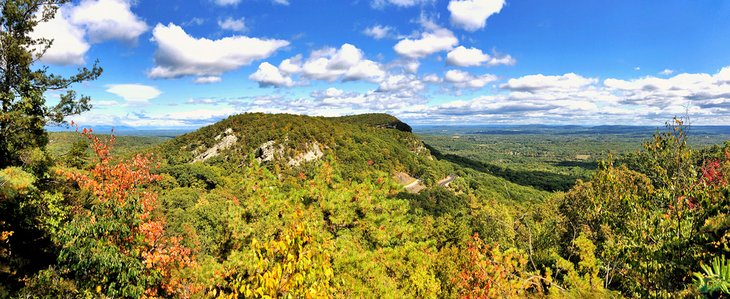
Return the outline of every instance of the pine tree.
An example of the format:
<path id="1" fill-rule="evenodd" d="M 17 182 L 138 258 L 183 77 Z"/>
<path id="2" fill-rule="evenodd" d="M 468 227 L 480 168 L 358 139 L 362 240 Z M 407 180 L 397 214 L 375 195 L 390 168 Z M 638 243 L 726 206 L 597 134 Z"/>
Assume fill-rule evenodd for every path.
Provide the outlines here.
<path id="1" fill-rule="evenodd" d="M 48 142 L 45 126 L 50 123 L 63 123 L 67 116 L 78 114 L 91 109 L 88 96 L 77 96 L 75 91 L 69 89 L 73 84 L 98 78 L 103 70 L 95 63 L 91 69 L 84 67 L 79 68 L 76 74 L 68 77 L 50 74 L 46 65 L 36 69 L 36 63 L 52 45 L 53 40 L 44 38 L 32 38 L 31 34 L 36 26 L 53 18 L 61 5 L 66 3 L 70 0 L 0 0 L 1 11 L 0 18 L 0 101 L 2 105 L 0 113 L 0 169 L 10 166 L 20 166 L 22 155 L 29 150 L 45 147 Z M 47 107 L 45 93 L 53 90 L 65 90 L 58 103 Z"/>

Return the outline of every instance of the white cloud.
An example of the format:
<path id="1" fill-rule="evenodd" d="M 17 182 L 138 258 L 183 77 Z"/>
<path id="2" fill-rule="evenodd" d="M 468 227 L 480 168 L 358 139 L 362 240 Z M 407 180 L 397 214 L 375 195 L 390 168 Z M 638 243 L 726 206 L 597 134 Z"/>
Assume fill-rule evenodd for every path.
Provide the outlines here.
<path id="1" fill-rule="evenodd" d="M 643 105 L 660 108 L 664 108 L 673 106 L 684 107 L 690 104 L 703 108 L 705 113 L 725 113 L 730 114 L 730 83 L 727 77 L 727 67 L 713 75 L 704 73 L 696 74 L 682 73 L 669 78 L 646 77 L 632 80 L 606 79 L 603 83 L 606 87 L 616 91 L 622 96 L 622 103 L 626 104 Z"/>
<path id="2" fill-rule="evenodd" d="M 111 107 L 120 105 L 120 103 L 116 101 L 110 100 L 93 100 L 92 98 L 91 103 L 94 108 L 103 107 Z"/>
<path id="3" fill-rule="evenodd" d="M 659 73 L 659 74 L 664 75 L 672 75 L 674 72 L 674 70 L 669 69 L 665 69 L 660 72 Z"/>
<path id="4" fill-rule="evenodd" d="M 189 35 L 180 27 L 171 23 L 167 25 L 157 24 L 153 31 L 153 41 L 157 43 L 158 48 L 155 54 L 155 67 L 147 74 L 153 78 L 172 78 L 184 76 L 194 76 L 198 77 L 219 76 L 225 72 L 237 69 L 254 61 L 267 58 L 280 48 L 287 46 L 289 42 L 283 40 L 254 38 L 242 36 L 227 37 L 216 40 L 204 38 L 195 38 Z"/>
<path id="5" fill-rule="evenodd" d="M 293 74 L 297 73 L 301 71 L 302 55 L 300 54 L 290 58 L 286 59 L 281 62 L 279 66 L 279 68 L 283 73 L 288 74 Z"/>
<path id="6" fill-rule="evenodd" d="M 388 26 L 376 25 L 371 27 L 366 28 L 363 32 L 366 35 L 374 38 L 375 39 L 382 39 L 389 36 L 392 31 L 392 28 Z"/>
<path id="7" fill-rule="evenodd" d="M 201 77 L 198 77 L 194 79 L 194 83 L 201 84 L 208 84 L 217 83 L 222 81 L 222 78 L 219 76 L 205 76 Z"/>
<path id="8" fill-rule="evenodd" d="M 381 66 L 377 63 L 370 60 L 362 60 L 355 65 L 349 68 L 345 74 L 344 79 L 346 81 L 368 80 L 373 81 L 379 80 L 385 76 L 385 71 L 382 70 Z"/>
<path id="9" fill-rule="evenodd" d="M 487 63 L 488 66 L 507 65 L 514 65 L 518 62 L 510 55 L 505 55 L 501 56 L 492 56 Z"/>
<path id="10" fill-rule="evenodd" d="M 525 76 L 518 78 L 509 79 L 506 84 L 502 84 L 502 88 L 519 91 L 531 91 L 543 89 L 564 89 L 579 88 L 599 82 L 594 78 L 588 78 L 572 73 L 568 73 L 560 76 L 546 76 L 541 74 Z"/>
<path id="11" fill-rule="evenodd" d="M 71 22 L 86 27 L 89 38 L 92 43 L 101 42 L 107 40 L 118 40 L 129 43 L 134 43 L 140 35 L 148 30 L 148 25 L 131 11 L 131 5 L 129 1 L 123 0 L 85 0 L 71 9 Z"/>
<path id="12" fill-rule="evenodd" d="M 730 84 L 730 66 L 729 66 L 722 68 L 714 77 L 717 79 L 718 83 L 723 83 Z"/>
<path id="13" fill-rule="evenodd" d="M 480 49 L 474 48 L 466 48 L 463 46 L 459 46 L 448 53 L 447 56 L 446 63 L 450 65 L 464 67 L 479 66 L 486 62 L 490 60 L 490 56 L 484 53 Z"/>
<path id="14" fill-rule="evenodd" d="M 381 8 L 387 5 L 392 5 L 400 7 L 411 7 L 420 4 L 426 3 L 433 2 L 433 0 L 373 0 L 371 3 L 373 7 L 377 8 Z"/>
<path id="15" fill-rule="evenodd" d="M 444 28 L 440 27 L 431 21 L 422 17 L 419 21 L 426 31 L 422 33 L 418 39 L 405 38 L 398 42 L 393 48 L 395 52 L 403 56 L 413 59 L 422 58 L 437 52 L 452 50 L 459 42 L 454 33 Z"/>
<path id="16" fill-rule="evenodd" d="M 402 97 L 406 97 L 411 96 L 415 97 L 417 92 L 424 90 L 425 86 L 415 75 L 407 74 L 397 74 L 395 75 L 389 75 L 380 83 L 377 91 L 382 92 L 394 92 Z"/>
<path id="17" fill-rule="evenodd" d="M 442 78 L 435 74 L 429 74 L 425 76 L 421 79 L 425 82 L 432 83 L 438 83 L 442 82 Z"/>
<path id="18" fill-rule="evenodd" d="M 234 19 L 230 17 L 227 18 L 223 20 L 218 20 L 218 24 L 221 29 L 239 32 L 245 32 L 247 29 L 243 18 L 238 19 Z"/>
<path id="19" fill-rule="evenodd" d="M 486 27 L 486 20 L 492 15 L 500 12 L 506 2 L 503 0 L 451 0 L 448 5 L 448 9 L 451 14 L 451 22 L 455 25 L 468 31 L 474 31 Z"/>
<path id="20" fill-rule="evenodd" d="M 221 6 L 233 5 L 237 5 L 242 0 L 214 0 L 214 3 Z"/>
<path id="21" fill-rule="evenodd" d="M 419 67 L 420 67 L 420 62 L 416 61 L 418 60 L 412 60 L 414 61 L 409 61 L 404 65 L 404 69 L 409 72 L 411 73 L 415 73 L 417 72 Z"/>
<path id="22" fill-rule="evenodd" d="M 259 66 L 256 72 L 255 72 L 249 76 L 249 79 L 258 82 L 261 87 L 266 87 L 270 86 L 277 87 L 289 87 L 294 85 L 293 80 L 289 77 L 281 73 L 279 69 L 267 62 L 262 62 Z"/>
<path id="23" fill-rule="evenodd" d="M 146 104 L 150 100 L 158 97 L 162 92 L 156 88 L 152 86 L 145 85 L 139 84 L 115 84 L 111 85 L 108 85 L 107 92 L 117 95 L 121 97 L 129 104 Z"/>
<path id="24" fill-rule="evenodd" d="M 54 40 L 51 46 L 42 57 L 41 61 L 47 63 L 63 65 L 68 65 L 75 64 L 80 65 L 85 63 L 84 57 L 86 53 L 90 48 L 90 44 L 85 39 L 85 32 L 82 27 L 71 23 L 68 19 L 69 13 L 67 7 L 62 7 L 57 12 L 53 19 L 38 24 L 30 35 L 33 38 L 45 38 Z"/>
<path id="25" fill-rule="evenodd" d="M 456 87 L 460 87 L 462 88 L 466 87 L 471 88 L 481 88 L 485 86 L 489 83 L 496 81 L 498 78 L 494 75 L 490 74 L 486 74 L 479 76 L 475 76 L 467 72 L 459 70 L 450 70 L 445 73 L 444 78 L 445 82 L 453 83 Z"/>
<path id="26" fill-rule="evenodd" d="M 90 43 L 97 43 L 109 40 L 119 40 L 126 43 L 133 44 L 142 33 L 147 32 L 148 25 L 132 12 L 130 2 L 123 0 L 84 0 L 76 6 L 69 4 L 60 7 L 53 19 L 38 24 L 30 35 L 33 38 L 44 38 L 53 40 L 52 46 L 46 51 L 41 60 L 46 63 L 65 65 L 75 64 L 80 65 L 85 64 L 85 55 L 91 47 Z"/>
<path id="27" fill-rule="evenodd" d="M 300 67 L 297 63 L 301 60 L 301 56 L 295 57 L 291 59 L 282 61 L 280 66 L 287 72 L 292 73 L 296 72 L 309 79 L 330 81 L 334 81 L 340 79 L 347 80 L 363 80 L 375 82 L 381 79 L 385 76 L 385 72 L 380 64 L 371 60 L 365 59 L 362 50 L 350 44 L 343 44 L 339 49 L 329 48 L 314 51 L 304 63 Z"/>

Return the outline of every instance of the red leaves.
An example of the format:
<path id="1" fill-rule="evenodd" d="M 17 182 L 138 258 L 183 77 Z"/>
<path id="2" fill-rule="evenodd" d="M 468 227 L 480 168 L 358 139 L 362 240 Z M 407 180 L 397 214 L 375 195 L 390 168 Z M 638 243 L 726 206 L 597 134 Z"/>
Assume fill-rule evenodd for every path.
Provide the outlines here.
<path id="1" fill-rule="evenodd" d="M 710 161 L 706 161 L 701 170 L 702 172 L 702 176 L 701 180 L 706 184 L 712 186 L 719 187 L 723 187 L 727 185 L 727 181 L 722 170 L 722 165 L 719 160 L 712 160 Z"/>

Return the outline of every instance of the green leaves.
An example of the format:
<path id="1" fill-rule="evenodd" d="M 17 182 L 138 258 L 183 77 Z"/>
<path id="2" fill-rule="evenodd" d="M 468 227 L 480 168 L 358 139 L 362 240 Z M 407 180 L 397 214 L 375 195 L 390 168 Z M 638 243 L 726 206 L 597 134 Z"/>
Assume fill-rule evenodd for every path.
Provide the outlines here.
<path id="1" fill-rule="evenodd" d="M 730 295 L 730 261 L 724 256 L 714 257 L 711 262 L 711 265 L 701 264 L 702 273 L 694 273 L 695 281 L 695 285 L 701 293 L 710 296 L 718 296 L 721 294 Z"/>
<path id="2" fill-rule="evenodd" d="M 50 20 L 62 4 L 69 0 L 8 0 L 0 2 L 2 11 L 0 15 L 0 61 L 4 62 L 0 70 L 0 168 L 21 165 L 18 154 L 29 148 L 43 148 L 49 143 L 44 127 L 49 123 L 63 124 L 66 116 L 82 113 L 90 109 L 89 97 L 82 96 L 78 97 L 73 90 L 68 90 L 73 84 L 97 79 L 103 71 L 96 63 L 89 69 L 85 67 L 79 68 L 77 74 L 67 77 L 47 73 L 47 67 L 32 69 L 51 44 L 53 40 L 43 39 L 34 39 L 29 36 L 37 24 Z M 44 92 L 51 90 L 63 90 L 67 90 L 61 97 L 58 104 L 53 107 L 47 107 Z"/>

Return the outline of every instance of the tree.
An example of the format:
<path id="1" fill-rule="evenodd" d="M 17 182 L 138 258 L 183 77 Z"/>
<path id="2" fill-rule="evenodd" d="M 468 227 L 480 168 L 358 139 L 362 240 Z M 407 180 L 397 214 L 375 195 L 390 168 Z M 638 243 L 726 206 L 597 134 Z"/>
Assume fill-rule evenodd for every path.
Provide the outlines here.
<path id="1" fill-rule="evenodd" d="M 330 297 L 334 291 L 334 274 L 327 248 L 313 238 L 306 224 L 293 224 L 291 228 L 285 231 L 275 240 L 271 240 L 262 244 L 254 238 L 251 245 L 253 256 L 248 270 L 232 270 L 230 289 L 230 294 L 225 290 L 213 290 L 213 294 L 220 298 L 326 298 Z"/>
<path id="2" fill-rule="evenodd" d="M 77 211 L 59 233 L 57 242 L 62 245 L 58 258 L 60 271 L 72 279 L 83 290 L 92 290 L 109 297 L 131 298 L 164 296 L 182 298 L 189 298 L 197 289 L 195 285 L 179 275 L 181 270 L 195 268 L 192 250 L 181 244 L 183 240 L 166 232 L 166 220 L 159 216 L 156 192 L 148 186 L 159 180 L 159 176 L 151 173 L 150 155 L 137 155 L 130 161 L 114 164 L 110 155 L 114 137 L 107 143 L 102 142 L 84 128 L 83 134 L 92 141 L 92 146 L 98 161 L 89 173 L 59 169 L 59 173 L 65 174 L 69 181 L 75 182 L 91 198 L 87 208 L 77 207 Z"/>
<path id="3" fill-rule="evenodd" d="M 95 63 L 91 69 L 82 66 L 75 75 L 66 77 L 49 73 L 47 65 L 34 70 L 34 65 L 52 45 L 53 40 L 45 38 L 33 38 L 31 34 L 36 26 L 53 18 L 61 5 L 70 0 L 0 0 L 2 11 L 0 15 L 0 101 L 2 105 L 0 112 L 0 169 L 10 166 L 21 166 L 21 157 L 28 150 L 45 147 L 48 142 L 48 138 L 44 128 L 48 123 L 63 123 L 67 116 L 78 114 L 91 109 L 88 96 L 77 96 L 76 92 L 68 89 L 73 84 L 98 78 L 103 70 Z M 50 90 L 65 90 L 58 103 L 47 107 L 44 93 Z"/>
<path id="4" fill-rule="evenodd" d="M 452 280 L 459 288 L 460 297 L 464 299 L 495 298 L 506 298 L 525 297 L 529 289 L 539 287 L 539 276 L 528 273 L 526 269 L 527 260 L 524 254 L 513 248 L 502 251 L 498 244 L 491 246 L 483 242 L 476 232 L 467 244 L 467 248 L 461 253 L 465 255 L 459 266 L 461 272 Z"/>

